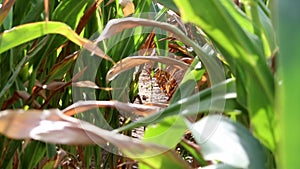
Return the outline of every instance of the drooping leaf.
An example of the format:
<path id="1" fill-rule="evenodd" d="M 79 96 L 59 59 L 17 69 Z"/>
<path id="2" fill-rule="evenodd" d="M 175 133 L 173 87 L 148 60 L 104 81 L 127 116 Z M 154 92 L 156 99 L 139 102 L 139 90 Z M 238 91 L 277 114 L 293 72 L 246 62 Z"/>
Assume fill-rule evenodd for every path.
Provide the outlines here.
<path id="1" fill-rule="evenodd" d="M 80 46 L 103 58 L 108 60 L 114 63 L 112 59 L 109 57 L 99 48 L 92 42 L 79 36 L 73 31 L 65 24 L 60 22 L 56 22 L 51 21 L 47 22 L 37 22 L 23 25 L 15 27 L 0 34 L 0 53 L 2 53 L 12 48 L 24 43 L 45 35 L 50 34 L 58 34 L 62 35 L 66 37 L 71 41 Z"/>
<path id="2" fill-rule="evenodd" d="M 196 44 L 193 40 L 189 39 L 186 35 L 175 26 L 167 23 L 154 21 L 153 20 L 137 18 L 129 17 L 127 18 L 117 19 L 113 19 L 108 22 L 105 28 L 101 33 L 99 37 L 96 40 L 96 42 L 99 42 L 109 38 L 125 30 L 126 29 L 137 27 L 139 26 L 156 27 L 172 33 L 173 33 L 175 37 L 186 45 L 192 47 L 197 55 L 203 63 L 210 77 L 214 77 L 210 79 L 212 85 L 216 85 L 220 83 L 226 79 L 225 74 L 220 62 L 216 57 L 208 55 L 206 51 Z"/>
<path id="3" fill-rule="evenodd" d="M 49 110 L 30 110 L 26 111 L 22 110 L 6 110 L 0 112 L 0 133 L 5 135 L 11 138 L 20 139 L 32 138 L 33 139 L 51 143 L 62 144 L 77 145 L 81 144 L 85 145 L 90 144 L 107 145 L 112 144 L 119 148 L 125 155 L 137 160 L 154 168 L 160 168 L 166 164 L 176 168 L 189 168 L 189 166 L 173 152 L 167 148 L 153 144 L 143 143 L 139 140 L 122 135 L 115 132 L 102 129 L 95 126 L 84 121 L 67 116 L 57 109 L 51 109 Z"/>
<path id="4" fill-rule="evenodd" d="M 117 101 L 79 101 L 61 111 L 63 112 L 63 113 L 70 116 L 75 114 L 83 112 L 91 109 L 103 107 L 112 107 L 118 109 L 118 110 L 133 113 L 140 115 L 147 116 L 157 112 L 159 109 L 159 107 L 153 106 L 148 106 L 144 105 L 136 104 L 125 103 Z"/>
<path id="5" fill-rule="evenodd" d="M 139 65 L 143 65 L 144 64 L 152 61 L 157 62 L 163 63 L 167 65 L 171 65 L 179 69 L 181 69 L 185 70 L 188 68 L 188 64 L 185 63 L 176 59 L 171 58 L 167 57 L 159 56 L 130 56 L 132 57 L 127 57 L 118 62 L 114 67 L 110 69 L 110 70 L 107 74 L 107 81 L 111 81 L 117 76 L 121 73 L 125 71 L 133 68 Z"/>

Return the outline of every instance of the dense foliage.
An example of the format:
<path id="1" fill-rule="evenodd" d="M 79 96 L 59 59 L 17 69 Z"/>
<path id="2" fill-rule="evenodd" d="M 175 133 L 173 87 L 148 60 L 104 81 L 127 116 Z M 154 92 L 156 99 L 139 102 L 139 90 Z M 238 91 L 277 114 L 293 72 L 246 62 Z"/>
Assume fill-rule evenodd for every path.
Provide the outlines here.
<path id="1" fill-rule="evenodd" d="M 279 49 L 274 27 L 270 19 L 272 14 L 269 0 L 243 0 L 239 1 L 207 0 L 191 0 L 187 1 L 173 0 L 115 0 L 52 0 L 3 0 L 0 12 L 0 65 L 1 69 L 0 84 L 0 153 L 0 168 L 170 168 L 276 168 L 279 164 L 278 147 L 281 131 L 278 125 L 279 115 L 275 108 L 276 96 L 284 96 L 275 92 L 276 85 L 280 85 L 281 76 L 277 75 L 275 60 Z M 140 78 L 142 71 L 146 71 L 150 79 L 154 78 L 168 99 L 166 104 L 145 102 L 139 94 Z M 143 133 L 137 134 L 140 129 Z"/>

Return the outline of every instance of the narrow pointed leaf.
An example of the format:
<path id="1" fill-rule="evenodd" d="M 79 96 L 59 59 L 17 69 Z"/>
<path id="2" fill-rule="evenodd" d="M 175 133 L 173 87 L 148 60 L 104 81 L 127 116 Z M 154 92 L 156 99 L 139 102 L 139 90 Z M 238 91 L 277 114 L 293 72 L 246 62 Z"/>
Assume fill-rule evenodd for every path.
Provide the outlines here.
<path id="1" fill-rule="evenodd" d="M 65 24 L 60 22 L 56 22 L 50 21 L 48 22 L 37 22 L 23 25 L 15 27 L 9 30 L 4 31 L 0 36 L 0 53 L 2 53 L 12 48 L 40 37 L 49 34 L 59 34 L 64 36 L 74 43 L 86 49 L 99 56 L 112 62 L 114 61 L 109 57 L 99 48 L 92 42 L 84 38 L 82 38 L 73 31 Z"/>
<path id="2" fill-rule="evenodd" d="M 13 6 L 15 2 L 15 0 L 4 0 L 4 1 L 0 9 L 0 26 L 2 23 L 9 13 L 9 12 Z"/>
<path id="3" fill-rule="evenodd" d="M 110 107 L 115 108 L 121 111 L 124 111 L 137 114 L 138 115 L 142 115 L 147 116 L 157 112 L 160 108 L 155 106 L 148 106 L 139 104 L 135 104 L 125 103 L 117 101 L 80 101 L 73 104 L 62 111 L 65 114 L 70 116 L 75 114 L 83 112 L 91 109 L 105 107 Z"/>

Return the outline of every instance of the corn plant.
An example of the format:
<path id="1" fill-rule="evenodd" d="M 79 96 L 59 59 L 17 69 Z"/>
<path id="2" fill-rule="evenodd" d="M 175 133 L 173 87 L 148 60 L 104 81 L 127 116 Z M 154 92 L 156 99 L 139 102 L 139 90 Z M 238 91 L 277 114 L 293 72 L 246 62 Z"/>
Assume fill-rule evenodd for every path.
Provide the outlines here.
<path id="1" fill-rule="evenodd" d="M 1 87 L 0 98 L 1 111 L 0 116 L 1 150 L 0 168 L 135 168 L 218 168 L 276 168 L 279 161 L 277 148 L 280 137 L 277 123 L 278 117 L 275 110 L 275 72 L 274 59 L 278 51 L 275 32 L 270 17 L 269 1 L 259 0 L 225 1 L 220 0 L 182 1 L 177 0 L 113 1 L 92 0 L 82 1 L 71 0 L 55 1 L 17 0 L 3 0 L 0 15 L 1 30 L 0 39 Z M 169 100 L 168 104 L 162 108 L 160 104 L 140 104 L 132 102 L 138 93 L 139 73 L 146 63 L 152 65 L 150 73 L 154 73 L 153 66 L 167 72 L 171 65 L 183 74 Z M 141 127 L 145 128 L 141 139 L 132 138 L 132 132 Z M 187 56 L 191 63 L 187 63 L 170 55 Z M 176 17 L 176 24 L 168 23 L 172 15 Z M 203 87 L 202 80 L 208 78 L 209 82 Z M 184 23 L 192 24 L 188 29 Z"/>

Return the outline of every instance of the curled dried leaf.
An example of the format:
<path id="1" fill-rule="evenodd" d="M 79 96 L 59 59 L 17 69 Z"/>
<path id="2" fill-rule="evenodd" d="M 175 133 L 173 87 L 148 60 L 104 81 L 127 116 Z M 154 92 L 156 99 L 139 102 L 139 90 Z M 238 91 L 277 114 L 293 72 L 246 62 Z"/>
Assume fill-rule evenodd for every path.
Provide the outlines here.
<path id="1" fill-rule="evenodd" d="M 125 71 L 140 65 L 150 62 L 158 62 L 173 66 L 177 68 L 178 69 L 186 70 L 187 69 L 189 65 L 179 60 L 173 58 L 160 56 L 132 56 L 123 59 L 116 64 L 113 68 L 111 68 L 107 74 L 107 78 L 106 76 L 107 81 L 111 81 L 121 73 Z"/>
<path id="2" fill-rule="evenodd" d="M 178 157 L 176 153 L 166 148 L 156 145 L 148 143 L 143 143 L 139 140 L 119 134 L 114 131 L 110 131 L 99 128 L 87 122 L 64 115 L 59 109 L 51 109 L 49 110 L 10 110 L 0 111 L 0 133 L 15 139 L 33 139 L 57 144 L 82 145 L 90 144 L 107 145 L 107 143 L 111 143 L 120 149 L 125 155 L 148 164 L 152 159 L 146 157 L 159 157 L 161 160 L 171 162 L 182 168 L 190 168 L 182 159 Z"/>
<path id="3" fill-rule="evenodd" d="M 117 101 L 80 101 L 74 104 L 61 111 L 65 114 L 70 116 L 76 114 L 92 109 L 96 108 L 105 107 L 109 107 L 116 108 L 121 111 L 130 112 L 134 113 L 138 115 L 147 116 L 154 113 L 158 112 L 160 108 L 155 106 L 151 106 L 136 104 L 125 103 Z"/>
<path id="4" fill-rule="evenodd" d="M 111 88 L 99 87 L 97 84 L 91 81 L 87 81 L 89 80 L 85 81 L 82 81 L 74 82 L 73 81 L 72 86 L 79 87 L 91 88 L 95 89 L 99 89 L 103 90 L 110 91 L 113 89 Z"/>

